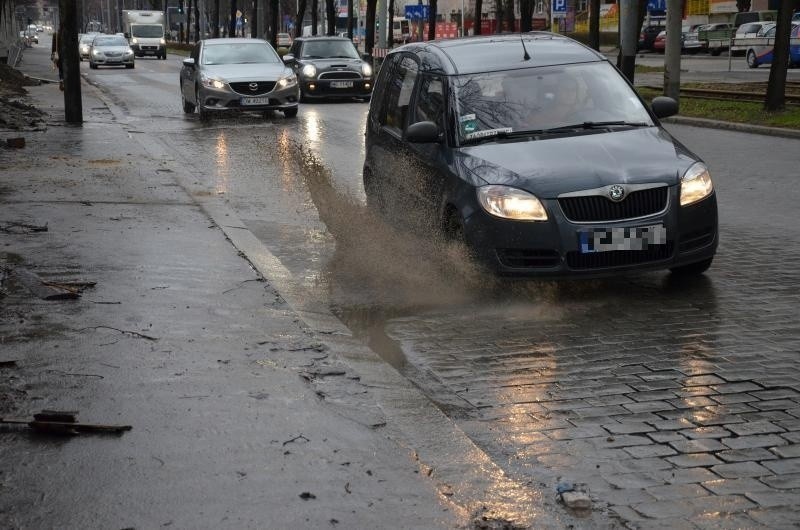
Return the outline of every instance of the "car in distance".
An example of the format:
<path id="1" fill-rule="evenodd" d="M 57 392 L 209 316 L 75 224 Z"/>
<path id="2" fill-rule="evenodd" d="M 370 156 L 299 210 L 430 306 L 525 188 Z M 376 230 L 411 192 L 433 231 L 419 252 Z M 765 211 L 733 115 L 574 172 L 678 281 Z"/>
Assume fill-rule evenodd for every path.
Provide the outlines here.
<path id="1" fill-rule="evenodd" d="M 769 22 L 751 22 L 749 23 L 745 23 L 739 26 L 735 31 L 733 44 L 731 46 L 731 51 L 732 55 L 737 56 L 745 55 L 748 48 L 748 45 L 737 44 L 737 41 L 748 38 L 754 38 L 758 36 L 758 32 Z"/>
<path id="2" fill-rule="evenodd" d="M 91 69 L 96 69 L 100 66 L 124 66 L 130 69 L 135 68 L 135 62 L 134 53 L 128 43 L 127 39 L 114 35 L 97 34 L 92 40 L 89 53 L 89 64 Z"/>
<path id="3" fill-rule="evenodd" d="M 391 50 L 380 68 L 367 119 L 363 179 L 368 205 L 387 219 L 399 221 L 425 233 L 440 233 L 447 239 L 463 242 L 479 262 L 501 275 L 592 277 L 644 270 L 670 269 L 674 274 L 700 274 L 711 265 L 718 242 L 716 194 L 705 163 L 663 129 L 658 120 L 678 112 L 675 100 L 658 96 L 649 109 L 615 67 L 603 55 L 571 39 L 546 32 L 413 43 Z"/>
<path id="4" fill-rule="evenodd" d="M 79 60 L 81 61 L 90 59 L 90 51 L 92 42 L 97 34 L 84 34 L 80 36 L 78 45 L 79 49 Z"/>
<path id="5" fill-rule="evenodd" d="M 756 68 L 762 64 L 771 64 L 773 59 L 774 45 L 774 41 L 777 27 L 775 23 L 766 23 L 758 32 L 756 38 L 762 42 L 758 44 L 752 44 L 748 46 L 746 53 L 746 60 L 749 68 Z M 789 66 L 800 65 L 800 44 L 794 44 L 800 37 L 800 24 L 793 23 L 790 30 L 789 62 Z"/>
<path id="6" fill-rule="evenodd" d="M 226 111 L 266 111 L 279 110 L 288 118 L 297 116 L 299 93 L 297 78 L 291 69 L 285 65 L 273 47 L 265 40 L 240 38 L 203 39 L 195 45 L 188 58 L 184 59 L 180 75 L 180 87 L 184 112 L 190 114 L 197 110 L 201 120 L 207 120 L 212 113 Z"/>
<path id="7" fill-rule="evenodd" d="M 664 53 L 666 46 L 666 31 L 660 31 L 653 42 L 653 51 L 660 53 Z"/>
<path id="8" fill-rule="evenodd" d="M 299 37 L 295 39 L 288 53 L 284 57 L 284 61 L 295 71 L 300 83 L 301 94 L 304 99 L 319 98 L 361 98 L 367 101 L 371 95 L 373 84 L 373 71 L 370 64 L 362 60 L 353 43 L 345 38 L 329 36 L 331 37 Z"/>
<path id="9" fill-rule="evenodd" d="M 292 40 L 291 36 L 287 33 L 278 33 L 276 37 L 276 43 L 278 47 L 284 47 L 289 48 L 292 44 Z"/>
<path id="10" fill-rule="evenodd" d="M 640 33 L 637 51 L 647 50 L 654 51 L 653 43 L 660 32 L 666 29 L 663 24 L 651 24 L 643 27 Z"/>

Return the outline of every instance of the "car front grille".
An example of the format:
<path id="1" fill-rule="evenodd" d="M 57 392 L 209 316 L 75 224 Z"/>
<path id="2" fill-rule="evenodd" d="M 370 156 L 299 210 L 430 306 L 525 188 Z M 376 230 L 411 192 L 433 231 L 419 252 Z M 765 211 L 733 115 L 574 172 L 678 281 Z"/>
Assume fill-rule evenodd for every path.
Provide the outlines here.
<path id="1" fill-rule="evenodd" d="M 548 249 L 497 249 L 498 258 L 501 264 L 507 267 L 520 268 L 546 268 L 558 266 L 559 261 L 559 255 L 556 250 Z"/>
<path id="2" fill-rule="evenodd" d="M 272 91 L 276 83 L 273 81 L 261 82 L 238 82 L 230 83 L 231 88 L 236 92 L 243 95 L 259 95 L 268 93 Z M 255 86 L 251 88 L 251 84 Z"/>
<path id="3" fill-rule="evenodd" d="M 122 52 L 105 52 L 104 56 L 105 55 L 107 57 L 120 57 L 122 56 Z"/>
<path id="4" fill-rule="evenodd" d="M 650 262 L 655 262 L 668 259 L 672 256 L 674 244 L 671 241 L 666 244 L 652 246 L 646 250 L 630 250 L 601 252 L 597 252 L 584 254 L 577 251 L 572 251 L 567 253 L 567 263 L 570 268 L 578 270 L 593 269 L 598 269 L 640 264 Z"/>
<path id="5" fill-rule="evenodd" d="M 557 200 L 566 218 L 573 222 L 602 222 L 622 220 L 643 217 L 661 212 L 666 208 L 668 196 L 668 186 L 661 186 L 656 188 L 634 191 L 620 202 L 615 202 L 603 196 L 596 195 L 573 197 L 562 197 Z"/>
<path id="6" fill-rule="evenodd" d="M 349 71 L 335 71 L 333 72 L 324 72 L 319 75 L 319 79 L 327 79 L 331 80 L 342 79 L 360 79 L 361 77 L 360 73 Z"/>

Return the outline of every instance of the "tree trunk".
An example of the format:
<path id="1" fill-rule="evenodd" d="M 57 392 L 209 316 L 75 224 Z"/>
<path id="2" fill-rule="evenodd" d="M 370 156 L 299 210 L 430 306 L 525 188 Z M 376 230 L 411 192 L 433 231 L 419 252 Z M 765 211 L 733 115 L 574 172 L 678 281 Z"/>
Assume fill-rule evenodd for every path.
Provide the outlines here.
<path id="1" fill-rule="evenodd" d="M 258 38 L 258 33 L 259 7 L 258 5 L 260 0 L 252 0 L 252 9 L 250 14 L 251 34 L 251 38 Z"/>
<path id="2" fill-rule="evenodd" d="M 514 0 L 506 0 L 505 8 L 506 20 L 506 31 L 513 32 L 515 31 L 515 21 Z"/>
<path id="3" fill-rule="evenodd" d="M 473 24 L 473 35 L 481 35 L 481 24 L 482 16 L 483 0 L 475 0 L 475 12 L 473 16 L 474 21 Z"/>
<path id="4" fill-rule="evenodd" d="M 775 40 L 773 51 L 773 59 L 771 65 L 764 108 L 768 111 L 778 111 L 785 109 L 785 86 L 787 78 L 788 63 L 790 59 L 789 53 L 792 11 L 794 2 L 790 0 L 781 0 L 778 11 Z"/>
<path id="5" fill-rule="evenodd" d="M 335 5 L 334 0 L 326 0 L 326 7 L 327 29 L 326 33 L 329 37 L 335 35 L 335 16 L 336 18 Z"/>
<path id="6" fill-rule="evenodd" d="M 65 121 L 68 123 L 79 124 L 83 122 L 81 87 L 80 68 L 78 52 L 78 27 L 76 6 L 74 0 L 59 0 L 60 25 L 58 35 L 60 41 L 59 52 L 59 57 L 62 64 L 63 73 L 64 91 Z"/>
<path id="7" fill-rule="evenodd" d="M 395 4 L 395 0 L 389 0 L 388 5 L 388 16 L 386 32 L 387 38 L 387 47 L 391 49 L 394 43 L 393 23 Z"/>
<path id="8" fill-rule="evenodd" d="M 589 41 L 589 46 L 598 51 L 600 48 L 600 33 L 599 29 L 600 15 L 600 4 L 601 0 L 590 0 Z"/>
<path id="9" fill-rule="evenodd" d="M 232 37 L 236 36 L 236 20 L 237 4 L 237 0 L 230 0 L 230 16 L 228 30 L 228 36 Z"/>
<path id="10" fill-rule="evenodd" d="M 367 0 L 365 39 L 365 53 L 371 57 L 375 41 L 375 28 L 377 5 L 377 0 Z"/>
<path id="11" fill-rule="evenodd" d="M 279 30 L 279 8 L 280 10 L 279 0 L 270 0 L 270 30 L 269 39 L 273 47 L 277 49 L 277 34 Z"/>
<path id="12" fill-rule="evenodd" d="M 428 26 L 428 40 L 435 40 L 436 36 L 436 25 L 438 4 L 438 0 L 429 0 Z"/>
<path id="13" fill-rule="evenodd" d="M 302 36 L 302 26 L 305 14 L 306 8 L 307 0 L 298 0 L 298 11 L 295 18 L 295 29 L 294 36 L 297 37 Z"/>
<path id="14" fill-rule="evenodd" d="M 528 32 L 532 30 L 532 17 L 534 5 L 533 4 L 533 0 L 520 0 L 520 32 Z"/>
<path id="15" fill-rule="evenodd" d="M 213 38 L 219 38 L 220 36 L 219 28 L 220 10 L 220 0 L 214 0 L 212 15 L 211 19 L 213 25 L 212 30 L 212 34 Z"/>
<path id="16" fill-rule="evenodd" d="M 352 40 L 353 36 L 354 9 L 354 0 L 347 0 L 347 37 Z"/>
<path id="17" fill-rule="evenodd" d="M 311 18 L 312 32 L 312 36 L 317 36 L 318 32 L 318 13 L 319 7 L 318 0 L 312 0 L 311 7 Z"/>

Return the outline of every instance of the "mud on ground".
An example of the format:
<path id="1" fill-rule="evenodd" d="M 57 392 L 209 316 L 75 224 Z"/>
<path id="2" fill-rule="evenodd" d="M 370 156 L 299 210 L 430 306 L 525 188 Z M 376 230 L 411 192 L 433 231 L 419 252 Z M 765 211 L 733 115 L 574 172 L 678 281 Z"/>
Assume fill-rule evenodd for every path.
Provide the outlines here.
<path id="1" fill-rule="evenodd" d="M 0 64 L 0 130 L 25 130 L 39 128 L 45 114 L 36 108 L 26 103 L 27 93 L 24 87 L 39 85 L 39 81 L 28 78 L 18 71 L 5 64 Z"/>

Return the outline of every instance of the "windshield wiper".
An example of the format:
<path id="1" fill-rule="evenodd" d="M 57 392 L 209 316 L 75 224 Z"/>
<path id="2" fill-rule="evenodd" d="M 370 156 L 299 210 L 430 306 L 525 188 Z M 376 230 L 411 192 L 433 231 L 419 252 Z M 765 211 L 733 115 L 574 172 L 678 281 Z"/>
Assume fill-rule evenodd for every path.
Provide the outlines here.
<path id="1" fill-rule="evenodd" d="M 586 121 L 581 123 L 551 128 L 543 130 L 544 133 L 581 129 L 591 130 L 592 129 L 599 129 L 616 126 L 641 127 L 647 127 L 651 125 L 644 122 L 635 122 L 619 120 L 617 121 Z"/>

